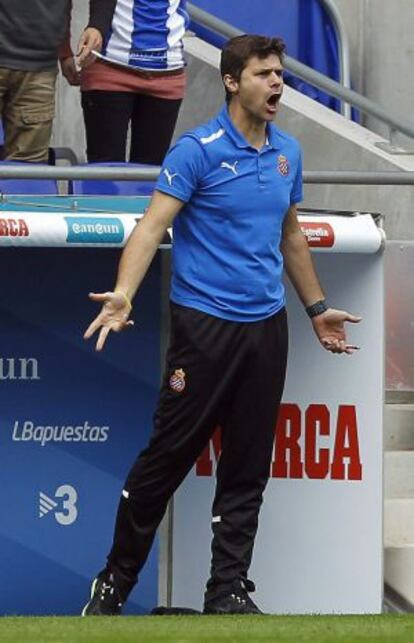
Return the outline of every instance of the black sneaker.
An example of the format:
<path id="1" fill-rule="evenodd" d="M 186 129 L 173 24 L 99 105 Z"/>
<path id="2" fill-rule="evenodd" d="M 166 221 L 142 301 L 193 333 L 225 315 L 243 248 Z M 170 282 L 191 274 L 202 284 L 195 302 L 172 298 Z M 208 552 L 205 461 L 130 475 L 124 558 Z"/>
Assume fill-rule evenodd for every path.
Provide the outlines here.
<path id="1" fill-rule="evenodd" d="M 90 599 L 81 612 L 81 616 L 107 616 L 118 615 L 121 613 L 122 603 L 114 583 L 113 575 L 106 570 L 102 570 L 92 582 Z"/>
<path id="2" fill-rule="evenodd" d="M 204 614 L 213 614 L 217 615 L 232 614 L 264 614 L 257 606 L 250 597 L 248 592 L 255 592 L 255 586 L 252 581 L 243 579 L 234 582 L 232 587 L 229 591 L 209 600 L 206 600 L 204 606 Z"/>

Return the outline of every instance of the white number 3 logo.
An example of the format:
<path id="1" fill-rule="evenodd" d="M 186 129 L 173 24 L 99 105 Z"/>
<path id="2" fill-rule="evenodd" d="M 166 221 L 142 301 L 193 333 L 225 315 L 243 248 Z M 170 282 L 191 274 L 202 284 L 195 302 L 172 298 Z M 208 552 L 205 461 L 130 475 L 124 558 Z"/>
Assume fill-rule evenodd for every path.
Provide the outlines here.
<path id="1" fill-rule="evenodd" d="M 55 496 L 57 498 L 63 498 L 63 511 L 56 512 L 55 515 L 56 521 L 60 524 L 66 526 L 71 524 L 76 521 L 78 513 L 76 505 L 78 495 L 73 486 L 65 484 L 60 486 L 56 489 Z"/>

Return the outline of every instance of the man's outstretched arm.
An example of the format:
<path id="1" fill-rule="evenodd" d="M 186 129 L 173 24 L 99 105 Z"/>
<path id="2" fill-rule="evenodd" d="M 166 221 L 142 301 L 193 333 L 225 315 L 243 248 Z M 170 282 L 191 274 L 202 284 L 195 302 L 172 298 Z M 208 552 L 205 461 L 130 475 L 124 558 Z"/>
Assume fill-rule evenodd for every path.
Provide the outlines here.
<path id="1" fill-rule="evenodd" d="M 102 350 L 108 335 L 110 331 L 118 332 L 134 323 L 128 319 L 132 306 L 131 301 L 139 287 L 148 269 L 167 228 L 171 226 L 174 219 L 184 205 L 182 201 L 161 192 L 155 191 L 147 212 L 134 229 L 123 251 L 119 264 L 116 285 L 113 292 L 97 293 L 90 293 L 89 297 L 94 301 L 102 303 L 102 310 L 89 326 L 84 335 L 84 339 L 88 339 L 98 330 L 99 332 L 95 350 Z"/>
<path id="2" fill-rule="evenodd" d="M 324 299 L 324 295 L 316 273 L 306 239 L 302 232 L 299 224 L 295 205 L 291 205 L 285 219 L 282 234 L 281 249 L 284 259 L 285 269 L 289 278 L 304 306 L 308 307 Z M 347 343 L 344 322 L 357 323 L 362 319 L 344 311 L 329 308 L 324 312 L 312 317 L 313 328 L 323 347 L 334 353 L 344 353 L 349 354 L 355 351 L 357 347 Z"/>

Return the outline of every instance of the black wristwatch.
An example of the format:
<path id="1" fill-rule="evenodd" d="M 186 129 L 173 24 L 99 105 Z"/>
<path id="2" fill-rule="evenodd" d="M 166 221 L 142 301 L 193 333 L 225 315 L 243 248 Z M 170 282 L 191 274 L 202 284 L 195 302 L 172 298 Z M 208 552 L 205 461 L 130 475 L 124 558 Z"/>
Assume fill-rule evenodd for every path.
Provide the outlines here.
<path id="1" fill-rule="evenodd" d="M 312 318 L 321 314 L 325 312 L 328 308 L 328 307 L 325 302 L 325 300 L 320 300 L 313 303 L 313 304 L 306 307 L 306 311 L 309 317 Z"/>

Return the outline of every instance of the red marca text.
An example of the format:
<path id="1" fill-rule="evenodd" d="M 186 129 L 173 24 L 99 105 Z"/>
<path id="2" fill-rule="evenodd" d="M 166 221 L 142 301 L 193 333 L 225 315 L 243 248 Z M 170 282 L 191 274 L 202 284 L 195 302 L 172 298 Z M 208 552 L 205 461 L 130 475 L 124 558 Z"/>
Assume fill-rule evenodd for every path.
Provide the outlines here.
<path id="1" fill-rule="evenodd" d="M 5 237 L 25 237 L 29 236 L 29 229 L 26 223 L 23 219 L 6 219 L 0 218 L 0 236 Z"/>
<path id="2" fill-rule="evenodd" d="M 299 405 L 288 403 L 281 405 L 275 429 L 275 443 L 273 459 L 271 466 L 271 478 L 307 479 L 362 480 L 362 466 L 360 456 L 357 419 L 355 406 L 347 405 L 339 405 L 336 418 L 333 418 L 327 406 L 323 404 L 311 404 L 303 415 Z M 217 462 L 221 452 L 221 434 L 219 428 L 196 462 L 196 476 L 213 476 L 213 456 Z M 317 446 L 322 438 L 330 438 L 331 446 Z"/>

